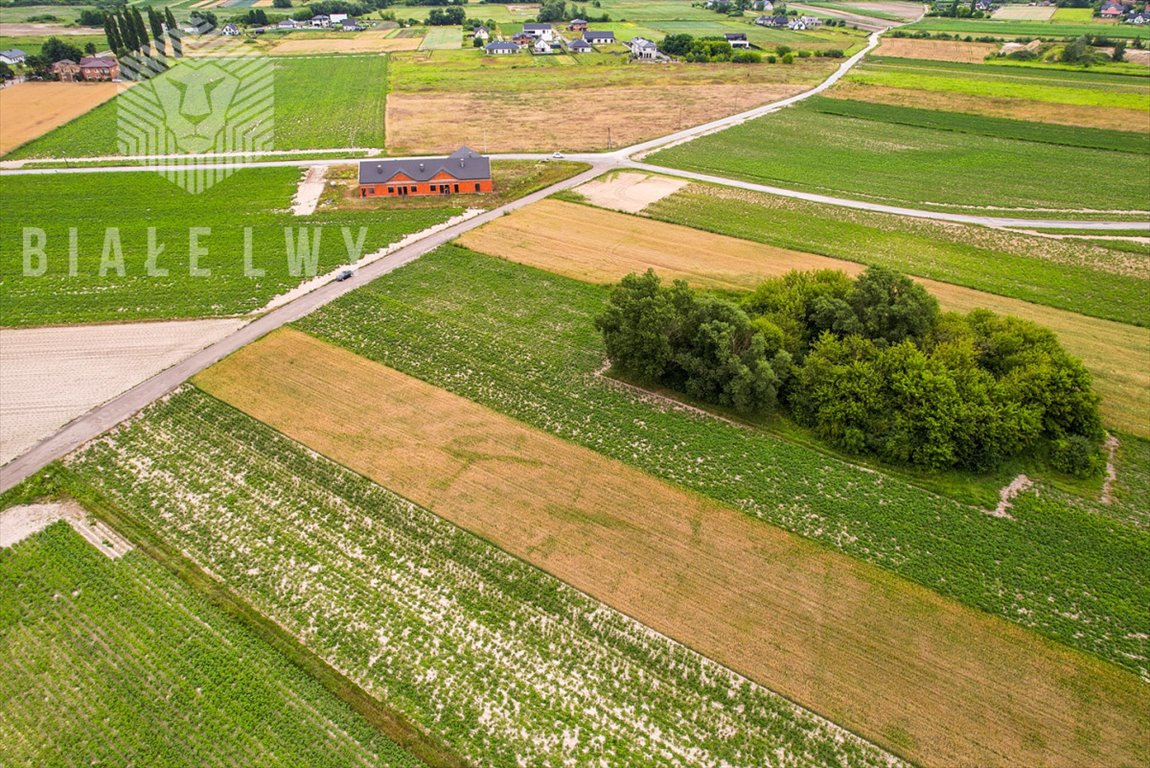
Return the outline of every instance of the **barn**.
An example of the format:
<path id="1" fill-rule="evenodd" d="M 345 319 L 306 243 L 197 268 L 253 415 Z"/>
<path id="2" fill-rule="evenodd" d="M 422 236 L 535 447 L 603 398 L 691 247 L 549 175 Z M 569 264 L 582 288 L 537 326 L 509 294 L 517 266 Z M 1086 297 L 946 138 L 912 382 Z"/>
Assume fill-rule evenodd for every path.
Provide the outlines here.
<path id="1" fill-rule="evenodd" d="M 373 159 L 360 161 L 358 188 L 360 197 L 390 196 L 395 197 L 485 193 L 494 191 L 489 159 L 464 146 L 447 157 L 400 159 Z"/>

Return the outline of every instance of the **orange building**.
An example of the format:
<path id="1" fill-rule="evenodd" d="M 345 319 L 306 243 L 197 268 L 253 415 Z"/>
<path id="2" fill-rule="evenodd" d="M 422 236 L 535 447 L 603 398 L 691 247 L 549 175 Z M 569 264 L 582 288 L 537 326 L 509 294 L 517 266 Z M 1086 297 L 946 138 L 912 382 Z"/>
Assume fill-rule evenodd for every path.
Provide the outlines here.
<path id="1" fill-rule="evenodd" d="M 462 147 L 448 157 L 381 160 L 373 159 L 360 161 L 358 185 L 360 197 L 394 197 L 485 193 L 494 191 L 489 159 L 466 147 Z"/>

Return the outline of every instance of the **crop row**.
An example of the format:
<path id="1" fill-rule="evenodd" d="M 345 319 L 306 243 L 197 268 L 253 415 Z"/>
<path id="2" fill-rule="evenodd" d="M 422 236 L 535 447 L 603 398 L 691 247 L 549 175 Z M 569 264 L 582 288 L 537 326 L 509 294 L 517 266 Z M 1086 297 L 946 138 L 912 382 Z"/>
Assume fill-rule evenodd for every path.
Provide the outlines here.
<path id="1" fill-rule="evenodd" d="M 897 573 L 950 596 L 1137 671 L 1147 671 L 1150 628 L 1150 535 L 1099 513 L 1098 506 L 1045 487 L 1018 497 L 1009 520 L 925 491 L 892 477 L 862 469 L 760 432 L 640 397 L 596 377 L 605 355 L 592 319 L 603 308 L 607 290 L 448 246 L 332 304 L 300 322 L 301 329 L 533 425 Z"/>
<path id="2" fill-rule="evenodd" d="M 7 766 L 86 765 L 211 766 L 215 765 L 416 766 L 416 761 L 270 648 L 193 593 L 159 565 L 138 551 L 112 562 L 61 522 L 0 554 L 0 611 L 4 652 L 0 660 L 0 762 Z"/>
<path id="3" fill-rule="evenodd" d="M 114 502 L 144 520 L 172 546 L 185 552 L 350 678 L 478 764 L 489 766 L 688 766 L 895 765 L 898 760 L 845 731 L 573 589 L 195 389 L 189 387 L 75 457 L 70 465 Z"/>

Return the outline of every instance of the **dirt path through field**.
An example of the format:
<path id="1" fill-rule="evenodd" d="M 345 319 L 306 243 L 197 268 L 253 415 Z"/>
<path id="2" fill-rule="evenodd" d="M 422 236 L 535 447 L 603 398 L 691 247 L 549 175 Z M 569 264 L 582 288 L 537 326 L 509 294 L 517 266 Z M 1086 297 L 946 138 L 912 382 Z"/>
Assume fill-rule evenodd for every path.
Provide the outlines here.
<path id="1" fill-rule="evenodd" d="M 300 216 L 306 216 L 314 213 L 325 186 L 325 178 L 328 166 L 324 165 L 317 165 L 308 167 L 298 185 L 296 194 L 293 199 L 292 210 L 293 215 Z"/>
<path id="2" fill-rule="evenodd" d="M 194 379 L 199 386 L 319 452 L 357 471 L 656 629 L 877 743 L 926 766 L 1064 766 L 1136 764 L 1146 759 L 1150 716 L 1141 703 L 1147 687 L 1130 673 L 1041 639 L 1016 626 L 946 600 L 937 594 L 484 408 L 475 403 L 293 330 L 281 330 L 242 350 Z"/>
<path id="3" fill-rule="evenodd" d="M 792 270 L 837 269 L 856 276 L 866 265 L 718 235 L 682 226 L 556 200 L 542 201 L 463 235 L 458 242 L 471 249 L 585 281 L 599 283 L 614 282 L 629 273 L 654 268 L 664 279 L 681 278 L 700 287 L 749 290 L 768 277 L 779 276 Z M 1081 358 L 1094 375 L 1096 387 L 1103 397 L 1102 409 L 1106 422 L 1126 431 L 1150 438 L 1150 427 L 1144 415 L 1150 412 L 1150 331 L 938 281 L 915 278 L 937 296 L 944 309 L 967 312 L 978 307 L 1018 316 L 1052 328 L 1069 352 Z"/>

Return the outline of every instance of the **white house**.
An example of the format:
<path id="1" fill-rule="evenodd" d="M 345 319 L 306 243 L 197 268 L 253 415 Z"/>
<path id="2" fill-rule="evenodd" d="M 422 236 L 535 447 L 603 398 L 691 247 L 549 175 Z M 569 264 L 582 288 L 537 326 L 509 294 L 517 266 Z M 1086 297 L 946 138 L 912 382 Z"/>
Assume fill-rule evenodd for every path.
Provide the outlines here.
<path id="1" fill-rule="evenodd" d="M 645 60 L 656 60 L 659 56 L 657 47 L 654 42 L 641 37 L 635 37 L 625 44 L 635 58 Z"/>
<path id="2" fill-rule="evenodd" d="M 485 47 L 485 51 L 490 55 L 504 55 L 515 54 L 519 52 L 520 48 L 517 44 L 511 42 L 496 41 L 488 43 Z"/>
<path id="3" fill-rule="evenodd" d="M 484 26 L 480 26 L 475 29 L 473 33 L 473 37 L 481 40 L 486 41 L 490 39 L 490 33 L 488 29 Z"/>
<path id="4" fill-rule="evenodd" d="M 344 21 L 349 18 L 349 14 L 339 13 L 334 13 L 329 16 L 329 26 L 342 26 Z"/>
<path id="5" fill-rule="evenodd" d="M 16 65 L 24 63 L 26 56 L 25 52 L 20 49 L 9 49 L 0 51 L 0 63 L 11 65 Z"/>
<path id="6" fill-rule="evenodd" d="M 613 31 L 588 30 L 583 32 L 582 40 L 594 46 L 594 45 L 613 44 L 615 41 L 615 35 Z"/>
<path id="7" fill-rule="evenodd" d="M 724 33 L 724 37 L 733 49 L 750 49 L 750 44 L 745 33 Z"/>
<path id="8" fill-rule="evenodd" d="M 552 47 L 551 43 L 543 39 L 538 39 L 533 45 L 531 50 L 535 54 L 551 54 L 555 52 Z"/>
<path id="9" fill-rule="evenodd" d="M 570 43 L 569 48 L 572 53 L 588 53 L 593 51 L 592 46 L 583 39 L 579 38 Z"/>
<path id="10" fill-rule="evenodd" d="M 551 24 L 547 23 L 524 23 L 522 31 L 535 37 L 543 37 L 545 33 L 551 34 L 553 32 Z"/>
<path id="11" fill-rule="evenodd" d="M 228 23 L 223 26 L 222 31 L 223 36 L 238 36 L 240 32 L 237 26 L 232 23 Z"/>

